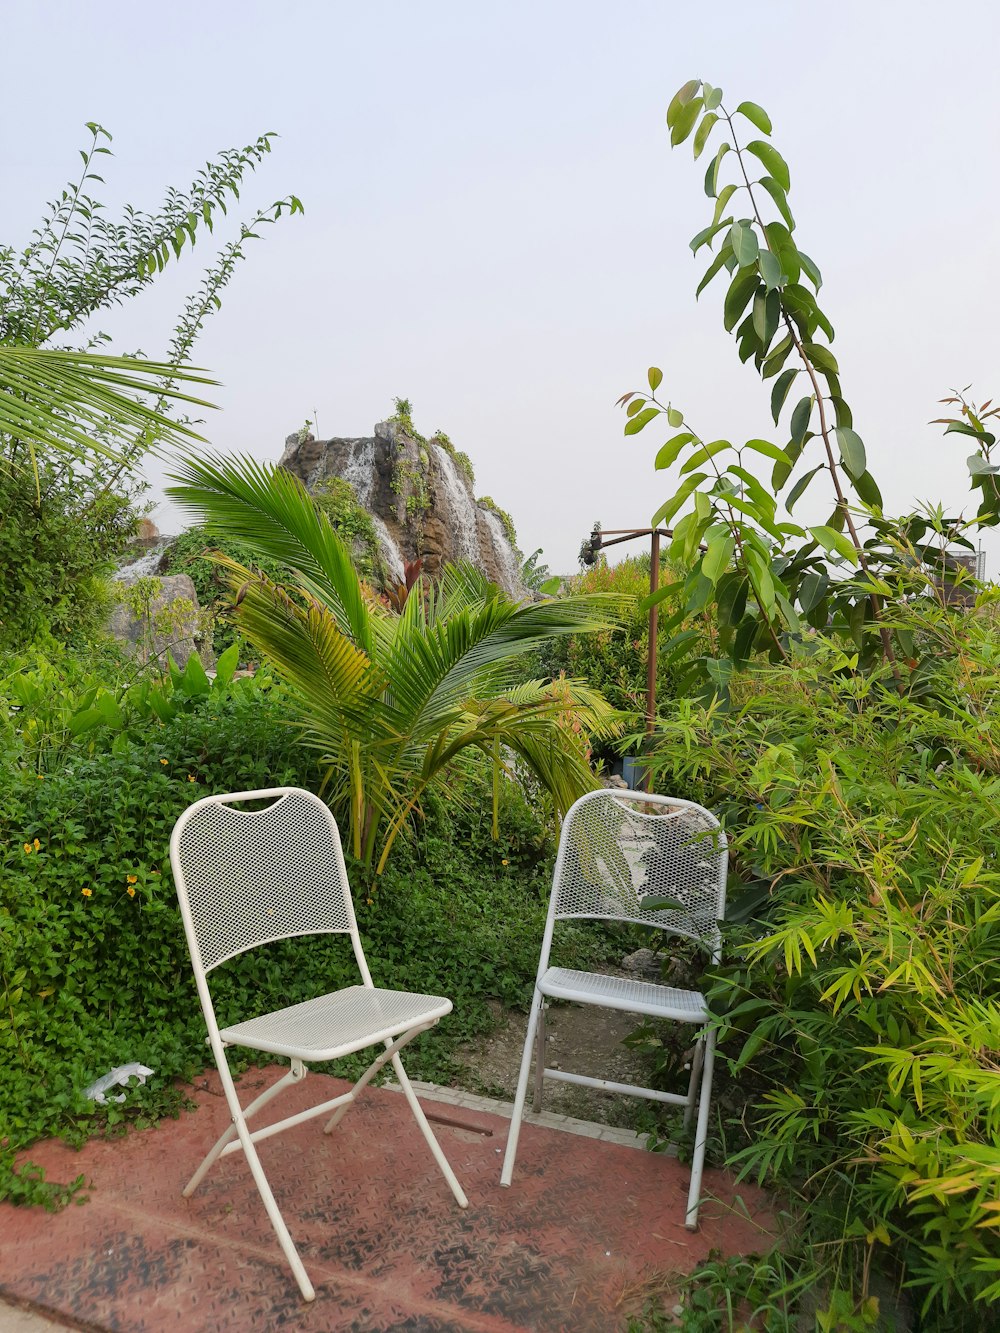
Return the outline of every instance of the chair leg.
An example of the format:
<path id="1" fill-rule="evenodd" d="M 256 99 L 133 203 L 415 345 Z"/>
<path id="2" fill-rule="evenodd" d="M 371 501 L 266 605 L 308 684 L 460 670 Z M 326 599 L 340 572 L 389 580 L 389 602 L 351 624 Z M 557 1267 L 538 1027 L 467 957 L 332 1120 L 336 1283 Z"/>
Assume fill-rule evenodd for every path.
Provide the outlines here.
<path id="1" fill-rule="evenodd" d="M 535 1114 L 540 1114 L 542 1110 L 542 1105 L 545 1059 L 545 1042 L 546 1012 L 547 1004 L 543 1001 L 539 1009 L 539 1013 L 535 1047 L 535 1068 L 533 1102 L 532 1109 Z"/>
<path id="2" fill-rule="evenodd" d="M 716 1030 L 712 1026 L 704 1037 L 704 1056 L 699 1103 L 699 1108 L 692 1165 L 692 1173 L 685 1224 L 688 1230 L 697 1230 L 699 1209 L 701 1198 L 701 1188 L 709 1118 L 716 1039 Z"/>
<path id="3" fill-rule="evenodd" d="M 392 1063 L 399 1082 L 426 1141 L 459 1206 L 464 1209 L 468 1206 L 468 1200 L 438 1142 L 427 1120 L 424 1112 L 413 1090 L 398 1053 L 393 1053 Z"/>
<path id="4" fill-rule="evenodd" d="M 240 1141 L 247 1161 L 280 1246 L 291 1269 L 305 1301 L 313 1301 L 316 1294 L 279 1209 L 261 1163 L 236 1092 L 235 1086 L 227 1063 L 223 1060 L 219 1065 L 219 1072 L 233 1121 L 233 1128 Z M 301 1077 L 301 1073 L 291 1071 L 251 1105 L 253 1110 L 274 1095 L 283 1084 Z"/>
<path id="5" fill-rule="evenodd" d="M 220 1156 L 225 1148 L 237 1135 L 235 1117 L 217 1141 L 182 1191 L 182 1197 L 190 1197 L 200 1184 L 211 1167 Z M 268 1088 L 241 1112 L 245 1121 L 292 1083 L 300 1081 L 307 1071 L 300 1061 L 295 1061 L 289 1071 Z"/>
<path id="6" fill-rule="evenodd" d="M 534 1038 L 538 1023 L 543 998 L 536 986 L 529 1016 L 526 1035 L 507 1144 L 503 1161 L 500 1184 L 508 1188 L 511 1183 L 527 1089 L 531 1065 Z"/>
<path id="7" fill-rule="evenodd" d="M 295 1277 L 304 1300 L 308 1302 L 314 1300 L 316 1294 L 275 1200 L 247 1127 L 240 1114 L 236 1127 L 247 1160 L 278 1241 Z"/>
<path id="8" fill-rule="evenodd" d="M 688 1089 L 688 1099 L 684 1114 L 683 1127 L 686 1132 L 689 1128 L 694 1113 L 703 1061 L 705 1042 L 705 1035 L 701 1032 L 696 1041 L 692 1057 L 691 1071 Z"/>

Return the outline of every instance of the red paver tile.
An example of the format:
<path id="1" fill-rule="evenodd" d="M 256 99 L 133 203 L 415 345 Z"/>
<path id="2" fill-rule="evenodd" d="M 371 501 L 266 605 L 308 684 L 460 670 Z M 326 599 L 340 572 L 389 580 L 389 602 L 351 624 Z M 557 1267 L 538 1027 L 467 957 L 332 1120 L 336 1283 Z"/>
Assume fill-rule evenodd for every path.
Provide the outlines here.
<path id="1" fill-rule="evenodd" d="M 688 1269 L 715 1248 L 734 1254 L 759 1248 L 772 1221 L 761 1193 L 740 1188 L 754 1220 L 732 1210 L 733 1184 L 722 1172 L 707 1172 L 701 1228 L 695 1235 L 683 1229 L 689 1175 L 675 1159 L 525 1124 L 512 1188 L 499 1188 L 499 1169 L 508 1121 L 444 1105 L 440 1113 L 494 1135 L 441 1125 L 435 1130 L 470 1199 L 468 1211 L 457 1208 L 400 1094 L 378 1089 L 365 1096 L 330 1137 L 315 1120 L 258 1145 L 273 1190 L 318 1293 L 313 1305 L 302 1303 L 241 1155 L 221 1160 L 189 1201 L 179 1192 L 229 1118 L 214 1074 L 199 1083 L 199 1110 L 123 1139 L 92 1142 L 77 1154 L 54 1142 L 35 1147 L 30 1155 L 58 1179 L 86 1173 L 91 1202 L 55 1215 L 0 1205 L 0 1293 L 98 1329 L 150 1333 L 166 1330 L 261 1330 L 293 1326 L 301 1330 L 434 1333 L 608 1333 L 622 1324 L 618 1307 L 624 1286 L 663 1268 Z M 289 1114 L 348 1087 L 344 1082 L 313 1074 L 279 1100 L 276 1115 Z M 275 1071 L 253 1070 L 241 1082 L 242 1096 L 276 1077 Z"/>

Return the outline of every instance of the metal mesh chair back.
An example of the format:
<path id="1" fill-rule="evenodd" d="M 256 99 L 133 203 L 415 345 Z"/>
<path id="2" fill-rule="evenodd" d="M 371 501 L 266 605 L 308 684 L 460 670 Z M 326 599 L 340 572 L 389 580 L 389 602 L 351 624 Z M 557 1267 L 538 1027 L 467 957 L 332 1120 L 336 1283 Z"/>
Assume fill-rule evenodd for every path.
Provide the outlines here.
<path id="1" fill-rule="evenodd" d="M 238 954 L 262 944 L 305 934 L 351 932 L 356 928 L 338 829 L 327 807 L 312 794 L 292 787 L 206 798 L 192 805 L 178 821 L 171 842 L 171 854 L 179 897 L 206 972 Z M 231 802 L 274 797 L 273 803 L 258 811 L 235 807 Z"/>
<path id="2" fill-rule="evenodd" d="M 697 940 L 715 953 L 720 941 L 718 922 L 724 912 L 727 857 L 726 838 L 717 819 L 703 807 L 673 798 L 616 790 L 600 790 L 586 795 L 571 808 L 563 827 L 554 879 L 552 912 L 555 919 L 587 917 L 624 920 L 656 927 Z"/>

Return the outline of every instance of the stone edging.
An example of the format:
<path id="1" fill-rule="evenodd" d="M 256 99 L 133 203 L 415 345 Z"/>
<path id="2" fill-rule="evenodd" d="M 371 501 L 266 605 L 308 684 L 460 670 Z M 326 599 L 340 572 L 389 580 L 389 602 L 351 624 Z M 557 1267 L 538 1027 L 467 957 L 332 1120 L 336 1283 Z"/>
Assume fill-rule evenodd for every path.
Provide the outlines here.
<path id="1" fill-rule="evenodd" d="M 646 1152 L 646 1136 L 625 1129 L 548 1112 L 537 1114 L 526 1108 L 524 1122 Z M 508 1120 L 512 1117 L 513 1107 L 511 1103 L 471 1093 L 459 1088 L 446 1087 L 411 1079 L 412 1087 L 419 1097 L 437 1103 L 494 1115 Z M 399 1084 L 393 1081 L 382 1085 L 389 1090 L 401 1092 Z M 676 1148 L 669 1144 L 665 1150 L 666 1155 L 677 1156 Z"/>

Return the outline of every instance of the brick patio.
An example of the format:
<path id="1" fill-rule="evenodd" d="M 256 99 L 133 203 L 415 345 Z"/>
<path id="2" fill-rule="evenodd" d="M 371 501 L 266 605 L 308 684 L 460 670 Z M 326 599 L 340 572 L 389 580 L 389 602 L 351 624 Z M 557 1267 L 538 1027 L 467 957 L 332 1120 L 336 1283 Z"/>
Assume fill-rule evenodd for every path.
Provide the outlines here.
<path id="1" fill-rule="evenodd" d="M 189 1201 L 179 1191 L 229 1118 L 214 1072 L 198 1083 L 196 1111 L 120 1140 L 92 1141 L 78 1154 L 55 1142 L 38 1146 L 29 1154 L 57 1180 L 87 1175 L 89 1202 L 54 1215 L 0 1205 L 0 1297 L 87 1329 L 156 1333 L 162 1330 L 266 1330 L 291 1326 L 301 1330 L 433 1333 L 608 1333 L 624 1327 L 642 1281 L 665 1269 L 687 1270 L 714 1249 L 739 1254 L 759 1249 L 772 1223 L 762 1194 L 708 1170 L 698 1234 L 682 1227 L 689 1173 L 673 1156 L 642 1152 L 634 1135 L 553 1115 L 524 1126 L 512 1189 L 500 1189 L 498 1172 L 511 1108 L 452 1090 L 416 1086 L 471 1203 L 467 1212 L 456 1207 L 399 1092 L 377 1088 L 362 1099 L 331 1137 L 314 1120 L 260 1144 L 261 1158 L 318 1295 L 313 1305 L 303 1304 L 240 1154 L 221 1160 Z M 313 1074 L 279 1101 L 281 1116 L 348 1087 L 340 1080 Z M 252 1070 L 240 1081 L 243 1100 L 276 1076 L 274 1071 Z"/>

